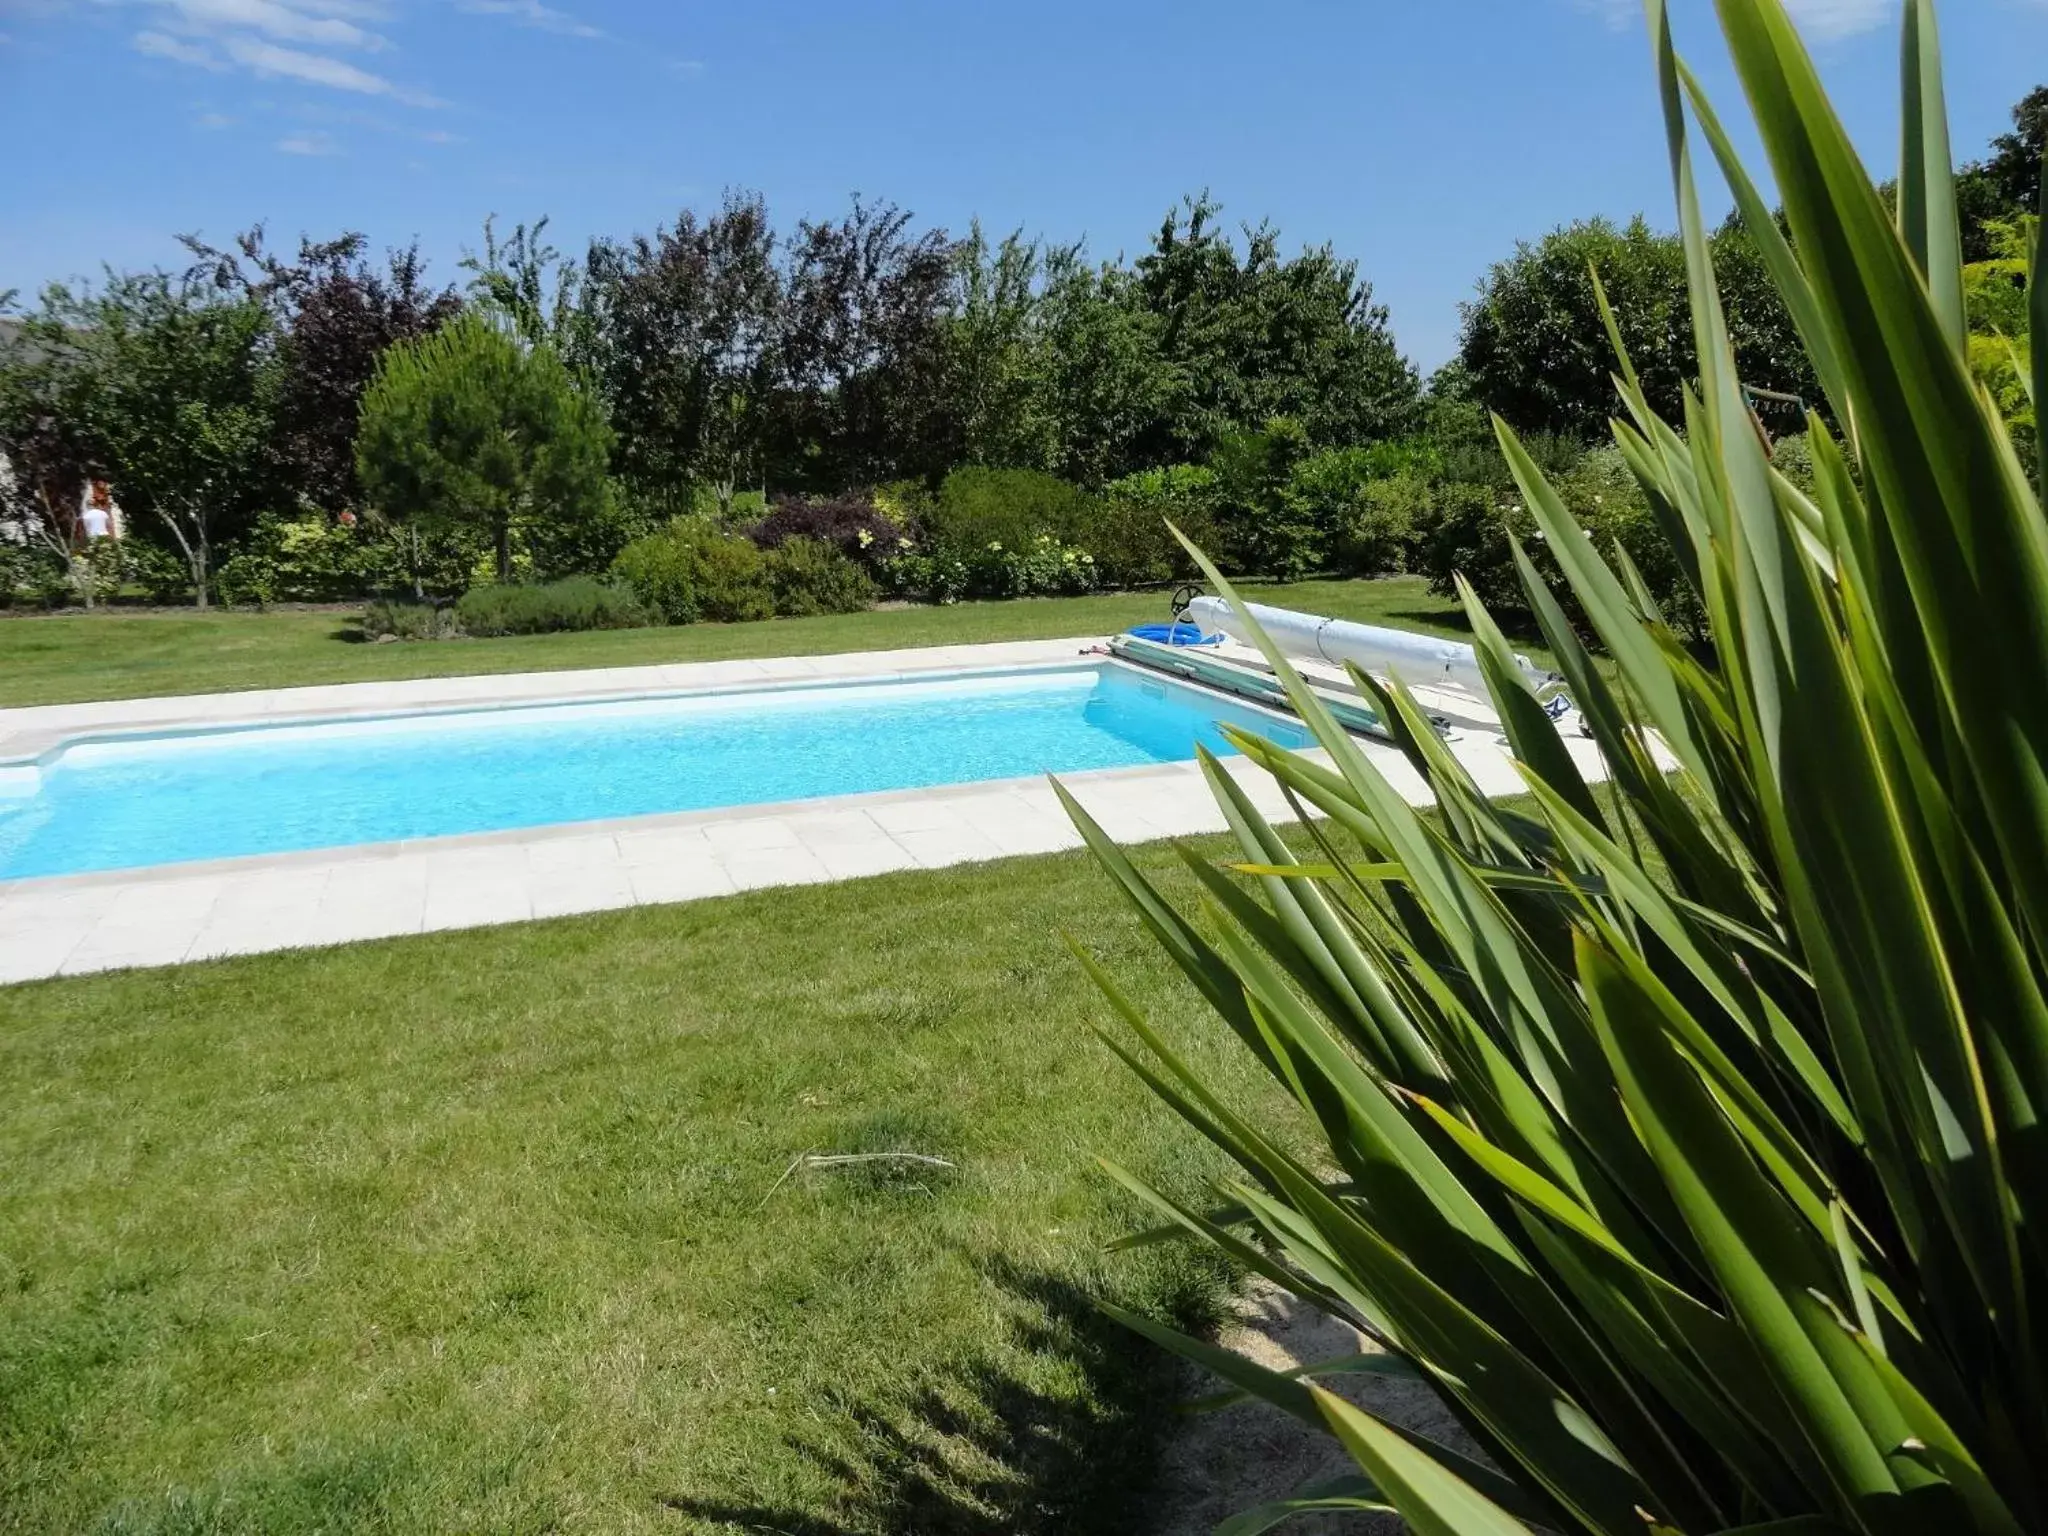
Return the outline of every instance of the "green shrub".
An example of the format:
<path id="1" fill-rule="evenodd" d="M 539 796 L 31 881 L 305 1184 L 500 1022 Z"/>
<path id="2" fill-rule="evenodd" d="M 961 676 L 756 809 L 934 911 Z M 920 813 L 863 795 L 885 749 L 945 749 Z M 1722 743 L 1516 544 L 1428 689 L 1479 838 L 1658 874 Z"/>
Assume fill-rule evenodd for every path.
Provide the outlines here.
<path id="1" fill-rule="evenodd" d="M 516 530 L 517 557 L 536 577 L 547 579 L 605 570 L 627 544 L 659 527 L 660 520 L 643 499 L 631 495 L 614 479 L 606 483 L 584 516 L 536 518 L 522 523 Z"/>
<path id="2" fill-rule="evenodd" d="M 1331 569 L 1340 574 L 1362 578 L 1401 571 L 1412 566 L 1418 530 L 1427 524 L 1437 498 L 1437 486 L 1420 471 L 1405 470 L 1386 478 L 1370 480 L 1359 486 L 1351 501 L 1334 509 L 1329 534 Z"/>
<path id="3" fill-rule="evenodd" d="M 397 548 L 389 538 L 378 538 L 362 524 L 345 525 L 320 514 L 293 518 L 262 516 L 219 566 L 214 583 L 219 601 L 225 604 L 267 605 L 278 602 L 330 602 L 352 600 L 395 585 Z"/>
<path id="4" fill-rule="evenodd" d="M 998 544 L 1009 550 L 1027 549 L 1043 534 L 1062 544 L 1084 544 L 1097 510 L 1097 499 L 1077 486 L 1041 471 L 970 466 L 951 472 L 921 516 L 913 537 L 925 548 L 963 555 Z"/>
<path id="5" fill-rule="evenodd" d="M 1096 583 L 1094 557 L 1084 549 L 1058 541 L 1051 534 L 1040 534 L 1024 547 L 1013 549 L 993 545 L 968 557 L 970 595 L 983 598 L 1076 595 L 1093 589 Z"/>
<path id="6" fill-rule="evenodd" d="M 892 591 L 923 601 L 949 603 L 964 597 L 984 600 L 1042 596 L 1072 596 L 1093 590 L 1099 584 L 1094 556 L 1082 548 L 1057 542 L 1051 535 L 1040 535 L 1022 548 L 1012 548 L 993 540 L 983 548 L 957 554 L 948 550 L 924 551 L 915 549 L 889 563 L 884 572 Z"/>
<path id="7" fill-rule="evenodd" d="M 1488 605 L 1519 608 L 1524 600 L 1514 576 L 1508 535 L 1510 519 L 1519 508 L 1515 491 L 1463 480 L 1430 483 L 1412 517 L 1411 566 L 1430 579 L 1432 590 L 1442 593 L 1455 592 L 1455 577 L 1462 573 Z"/>
<path id="8" fill-rule="evenodd" d="M 2048 1529 L 2048 1360 L 2037 1331 L 2048 1279 L 2042 1126 L 2048 1113 L 2048 630 L 2048 523 L 2001 414 L 1969 372 L 1931 6 L 1908 0 L 1907 167 L 1895 217 L 1829 104 L 1781 0 L 1729 0 L 1718 8 L 1789 232 L 1765 251 L 1849 438 L 1813 431 L 1814 498 L 1775 474 L 1748 413 L 1708 262 L 1664 0 L 1649 5 L 1689 268 L 1700 375 L 1681 441 L 1622 356 L 1622 441 L 1710 618 L 1714 646 L 1691 648 L 1566 496 L 1503 429 L 1521 500 L 1605 656 L 1596 660 L 1532 564 L 1525 589 L 1609 782 L 1595 785 L 1480 603 L 1466 605 L 1494 704 L 1530 797 L 1506 806 L 1486 799 L 1411 698 L 1368 685 L 1373 707 L 1441 808 L 1421 814 L 1278 654 L 1268 656 L 1327 756 L 1316 761 L 1226 726 L 1246 759 L 1323 816 L 1312 836 L 1280 836 L 1218 759 L 1203 764 L 1239 847 L 1217 867 L 1188 855 L 1205 900 L 1185 915 L 1070 802 L 1070 811 L 1144 925 L 1289 1102 L 1285 1113 L 1221 1088 L 1182 1016 L 1166 1038 L 1089 962 L 1120 1017 L 1114 1047 L 1238 1172 L 1192 1202 L 1120 1174 L 1175 1235 L 1201 1239 L 1370 1337 L 1375 1371 L 1427 1384 L 1482 1454 L 1390 1425 L 1371 1409 L 1134 1316 L 1132 1325 L 1340 1440 L 1361 1471 L 1314 1507 L 1393 1512 L 1434 1534 L 2011 1536 Z M 1717 123 L 1709 142 L 1751 230 L 1776 224 Z M 1612 467 L 1597 457 L 1573 473 L 1604 513 Z M 1291 1508 L 1274 1504 L 1241 1524 L 1264 1530 Z"/>
<path id="9" fill-rule="evenodd" d="M 1078 487 L 1040 471 L 973 467 L 953 471 L 933 497 L 921 502 L 899 486 L 877 495 L 877 505 L 896 515 L 912 515 L 911 546 L 882 564 L 880 572 L 890 591 L 927 601 L 1071 594 L 1091 590 L 1098 584 L 1097 561 L 1087 540 L 1102 529 L 1103 503 Z"/>
<path id="10" fill-rule="evenodd" d="M 761 489 L 736 489 L 731 498 L 729 511 L 722 524 L 720 504 L 716 488 L 706 485 L 698 485 L 691 488 L 688 517 L 737 530 L 759 522 L 769 511 L 767 497 Z"/>
<path id="11" fill-rule="evenodd" d="M 38 539 L 19 544 L 0 537 L 0 608 L 62 608 L 82 603 L 79 580 L 89 581 L 95 605 L 138 600 L 160 603 L 190 600 L 190 572 L 185 562 L 154 544 L 133 536 L 118 541 L 102 540 L 77 564 L 75 577 L 61 558 Z"/>
<path id="12" fill-rule="evenodd" d="M 1140 588 L 1193 579 L 1195 564 L 1169 530 L 1168 514 L 1139 502 L 1105 498 L 1082 543 L 1093 560 L 1100 585 L 1107 588 Z M 1213 522 L 1201 515 L 1172 520 L 1199 543 L 1213 535 Z"/>
<path id="13" fill-rule="evenodd" d="M 451 639 L 460 633 L 454 610 L 450 606 L 400 599 L 378 599 L 368 605 L 361 616 L 360 627 L 366 639 L 410 641 Z"/>
<path id="14" fill-rule="evenodd" d="M 1280 497 L 1293 521 L 1313 529 L 1315 541 L 1332 568 L 1354 575 L 1376 575 L 1403 569 L 1415 521 L 1425 502 L 1428 483 L 1421 466 L 1429 457 L 1395 445 L 1333 449 L 1295 462 Z"/>
<path id="15" fill-rule="evenodd" d="M 1376 442 L 1343 451 L 1356 454 L 1371 478 L 1389 478 L 1412 473 L 1425 479 L 1441 478 L 1444 472 L 1443 445 L 1432 436 L 1424 435 Z"/>
<path id="16" fill-rule="evenodd" d="M 1778 438 L 1772 445 L 1771 454 L 1773 467 L 1803 493 L 1809 496 L 1815 494 L 1815 472 L 1812 448 L 1806 435 L 1802 433 Z"/>
<path id="17" fill-rule="evenodd" d="M 741 536 L 719 536 L 704 541 L 697 552 L 696 601 L 702 619 L 714 622 L 743 622 L 768 618 L 774 615 L 774 594 L 768 578 L 766 559 L 755 545 Z"/>
<path id="18" fill-rule="evenodd" d="M 937 604 L 951 604 L 969 595 L 971 575 L 967 560 L 952 554 L 935 554 L 912 548 L 883 563 L 881 573 L 886 590 L 897 596 Z"/>
<path id="19" fill-rule="evenodd" d="M 1136 472 L 1108 483 L 1102 490 L 1103 499 L 1146 506 L 1177 522 L 1213 513 L 1218 491 L 1218 474 L 1207 465 L 1181 464 Z"/>
<path id="20" fill-rule="evenodd" d="M 422 519 L 404 523 L 389 530 L 393 567 L 389 583 L 389 590 L 418 598 L 452 602 L 473 586 L 490 584 L 495 578 L 495 562 L 482 530 L 464 523 L 436 522 Z M 515 557 L 515 564 L 531 565 L 521 557 Z"/>
<path id="21" fill-rule="evenodd" d="M 462 522 L 424 519 L 389 527 L 360 521 L 350 524 L 319 515 L 263 518 L 236 544 L 217 570 L 215 588 L 222 603 L 260 606 L 282 602 L 341 602 L 372 594 L 414 592 L 448 597 L 495 578 L 496 562 L 484 531 Z M 513 550 L 515 573 L 525 576 L 573 572 L 576 565 L 605 546 L 602 519 L 587 522 L 530 525 L 516 531 Z M 176 557 L 132 538 L 123 544 L 133 583 L 181 593 L 190 583 Z"/>
<path id="22" fill-rule="evenodd" d="M 1102 490 L 1099 509 L 1080 540 L 1094 556 L 1102 584 L 1108 587 L 1139 587 L 1193 579 L 1197 573 L 1192 559 L 1168 529 L 1169 521 L 1200 545 L 1213 546 L 1216 527 L 1217 476 L 1207 466 L 1179 465 L 1132 474 L 1112 482 Z"/>
<path id="23" fill-rule="evenodd" d="M 764 554 L 746 537 L 723 533 L 698 518 L 679 519 L 660 532 L 637 539 L 620 552 L 611 567 L 611 576 L 631 589 L 646 607 L 672 625 L 702 621 L 735 622 L 769 618 L 776 609 Z"/>
<path id="24" fill-rule="evenodd" d="M 615 558 L 610 567 L 610 576 L 630 589 L 667 624 L 689 624 L 701 617 L 696 595 L 697 564 L 693 541 L 679 533 L 686 521 L 679 519 L 671 528 L 633 540 Z"/>
<path id="25" fill-rule="evenodd" d="M 153 603 L 169 603 L 190 601 L 191 581 L 189 568 L 182 558 L 159 545 L 131 535 L 121 541 L 118 562 L 112 569 L 116 571 L 119 591 Z"/>
<path id="26" fill-rule="evenodd" d="M 859 612 L 872 606 L 878 593 L 874 582 L 867 572 L 830 544 L 808 537 L 789 537 L 765 553 L 764 561 L 775 614 L 787 617 Z"/>
<path id="27" fill-rule="evenodd" d="M 1298 580 L 1320 570 L 1328 555 L 1328 530 L 1309 509 L 1298 504 L 1287 494 L 1297 465 L 1309 455 L 1307 431 L 1295 418 L 1275 417 L 1260 430 L 1225 433 L 1219 441 L 1212 460 L 1218 483 L 1217 522 L 1227 570 L 1285 580 Z"/>
<path id="28" fill-rule="evenodd" d="M 8 539 L 0 539 L 0 607 L 46 608 L 62 606 L 75 596 L 62 561 L 38 542 L 16 543 Z"/>
<path id="29" fill-rule="evenodd" d="M 1483 440 L 1457 439 L 1441 446 L 1435 478 L 1448 482 L 1484 485 L 1503 491 L 1515 490 L 1515 479 L 1506 459 L 1493 439 L 1490 425 Z M 1555 478 L 1569 473 L 1588 448 L 1578 439 L 1551 433 L 1533 434 L 1523 446 L 1530 457 L 1546 475 Z"/>
<path id="30" fill-rule="evenodd" d="M 472 589 L 455 604 L 455 619 L 462 632 L 474 638 L 639 627 L 651 622 L 648 610 L 633 593 L 585 575 L 542 585 L 494 585 Z"/>
<path id="31" fill-rule="evenodd" d="M 1433 486 L 1416 536 L 1417 562 L 1439 595 L 1456 596 L 1455 578 L 1461 574 L 1490 609 L 1525 612 L 1527 599 L 1515 564 L 1514 545 L 1518 540 L 1547 581 L 1561 578 L 1556 556 L 1519 490 L 1470 485 Z M 1577 454 L 1569 471 L 1550 480 L 1581 533 L 1605 554 L 1620 546 L 1639 570 L 1652 597 L 1681 632 L 1697 637 L 1704 631 L 1704 614 L 1620 449 L 1610 446 Z M 1567 592 L 1562 601 L 1576 623 L 1584 617 Z"/>

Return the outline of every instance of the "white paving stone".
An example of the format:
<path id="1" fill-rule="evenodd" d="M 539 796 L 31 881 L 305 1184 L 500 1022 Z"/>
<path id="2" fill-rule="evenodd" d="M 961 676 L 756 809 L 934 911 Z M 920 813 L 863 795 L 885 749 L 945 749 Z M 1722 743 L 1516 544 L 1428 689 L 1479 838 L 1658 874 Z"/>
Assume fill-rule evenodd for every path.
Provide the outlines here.
<path id="1" fill-rule="evenodd" d="M 870 844 L 886 841 L 888 834 L 866 810 L 843 810 L 839 811 L 805 811 L 788 816 L 785 821 L 800 843 L 815 850 L 827 847 Z"/>
<path id="2" fill-rule="evenodd" d="M 422 925 L 425 932 L 529 920 L 535 915 L 532 895 L 523 873 L 516 876 L 493 879 L 487 873 L 469 877 L 454 875 L 430 876 L 423 910 Z"/>
<path id="3" fill-rule="evenodd" d="M 803 846 L 795 828 L 783 817 L 757 816 L 707 825 L 704 831 L 710 851 L 716 857 L 777 850 L 797 850 Z"/>
<path id="4" fill-rule="evenodd" d="M 169 925 L 121 928 L 98 928 L 88 933 L 61 963 L 60 974 L 71 975 L 104 970 L 178 963 L 184 960 L 198 936 L 200 925 L 197 921 Z"/>
<path id="5" fill-rule="evenodd" d="M 810 849 L 833 880 L 860 878 L 919 867 L 913 855 L 899 843 L 885 836 L 870 842 L 844 842 L 815 845 Z"/>
<path id="6" fill-rule="evenodd" d="M 536 876 L 545 877 L 558 874 L 585 875 L 600 869 L 623 869 L 624 865 L 616 838 L 609 833 L 541 839 L 524 845 L 526 867 Z"/>
<path id="7" fill-rule="evenodd" d="M 191 927 L 195 932 L 207 919 L 223 893 L 225 882 L 219 878 L 173 879 L 134 884 L 123 888 L 95 926 L 99 929 L 122 931 Z"/>
<path id="8" fill-rule="evenodd" d="M 1043 777 L 546 828 L 45 880 L 0 882 L 0 984 L 80 972 L 369 939 L 707 897 L 1076 848 L 1082 841 Z M 206 725 L 345 719 L 409 710 L 796 685 L 823 679 L 903 679 L 954 671 L 1072 663 L 1089 640 L 1061 640 L 810 657 L 345 685 L 254 693 L 0 710 L 0 763 L 49 750 L 69 736 Z M 1119 840 L 1134 841 L 1220 830 L 1225 824 L 1196 763 L 1064 774 L 1060 782 Z M 1521 781 L 1499 742 L 1475 736 L 1454 746 L 1487 793 L 1516 793 Z M 1276 784 L 1239 757 L 1223 763 L 1264 813 L 1277 820 L 1292 814 Z M 1427 803 L 1420 777 L 1390 745 L 1361 744 L 1411 802 Z M 1568 741 L 1575 760 L 1596 775 L 1601 765 L 1591 742 Z"/>
<path id="9" fill-rule="evenodd" d="M 333 869 L 309 931 L 295 928 L 281 932 L 277 948 L 316 942 L 346 942 L 421 932 L 426 893 L 426 875 L 423 861 L 391 859 L 339 865 Z"/>
<path id="10" fill-rule="evenodd" d="M 1015 790 L 977 798 L 973 806 L 973 826 L 1005 856 L 1041 854 L 1081 846 L 1081 837 L 1048 789 L 1041 795 Z"/>
<path id="11" fill-rule="evenodd" d="M 947 867 L 959 863 L 983 861 L 1003 857 L 1003 849 L 976 827 L 963 823 L 956 826 L 927 830 L 894 833 L 893 838 L 921 867 L 929 869 Z"/>
<path id="12" fill-rule="evenodd" d="M 737 890 L 827 882 L 835 877 L 818 855 L 800 846 L 740 849 L 719 856 L 717 860 Z"/>
<path id="13" fill-rule="evenodd" d="M 951 829 L 967 824 L 962 806 L 970 797 L 942 792 L 935 792 L 926 796 L 876 805 L 868 813 L 881 829 L 892 836 Z"/>
<path id="14" fill-rule="evenodd" d="M 25 932 L 0 930 L 0 985 L 42 978 L 58 974 L 67 959 L 83 940 L 84 932 L 75 927 L 40 929 Z"/>
<path id="15" fill-rule="evenodd" d="M 735 893 L 738 888 L 725 868 L 705 854 L 696 859 L 635 866 L 628 873 L 638 903 L 648 905 L 689 901 Z"/>
<path id="16" fill-rule="evenodd" d="M 530 893 L 531 914 L 535 919 L 614 909 L 639 904 L 630 870 L 621 865 L 609 867 L 560 872 L 536 884 Z"/>
<path id="17" fill-rule="evenodd" d="M 234 922 L 246 916 L 258 919 L 317 912 L 335 875 L 331 868 L 315 866 L 304 868 L 280 870 L 246 878 L 223 880 L 220 895 L 210 914 L 212 922 Z"/>
<path id="18" fill-rule="evenodd" d="M 622 862 L 630 869 L 665 866 L 695 860 L 707 860 L 710 855 L 710 844 L 702 826 L 672 829 L 624 830 L 615 839 L 620 850 Z"/>

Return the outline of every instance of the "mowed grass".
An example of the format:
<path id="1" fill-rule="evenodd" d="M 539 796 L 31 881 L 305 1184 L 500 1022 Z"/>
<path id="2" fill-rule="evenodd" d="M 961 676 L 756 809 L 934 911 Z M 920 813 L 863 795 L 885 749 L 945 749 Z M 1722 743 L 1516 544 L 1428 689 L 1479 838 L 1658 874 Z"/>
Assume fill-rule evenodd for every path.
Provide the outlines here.
<path id="1" fill-rule="evenodd" d="M 1167 593 L 1124 594 L 900 608 L 858 614 L 751 623 L 427 643 L 363 644 L 351 614 L 325 611 L 229 612 L 151 612 L 0 617 L 0 707 L 345 682 L 812 654 L 1103 634 L 1168 617 Z M 1275 588 L 1247 587 L 1247 596 L 1341 618 L 1451 634 L 1465 631 L 1457 604 L 1432 595 L 1420 576 L 1372 580 L 1307 582 Z"/>
<path id="2" fill-rule="evenodd" d="M 1140 1532 L 1178 1380 L 1161 1358 L 1091 1310 L 1103 1295 L 1202 1327 L 1230 1283 L 1209 1259 L 1171 1247 L 1110 1256 L 1103 1244 L 1143 1218 L 1092 1163 L 1104 1153 L 1192 1195 L 1219 1163 L 1087 1033 L 1106 1014 L 1057 935 L 1080 933 L 1211 1078 L 1270 1101 L 1272 1094 L 1083 855 L 1059 856 L 535 924 L 0 989 L 0 1531 L 125 1533 L 490 1532 Z M 954 1170 L 885 1161 L 782 1177 L 799 1154 L 899 1151 L 945 1158 Z M 1172 880 L 1178 861 L 1153 847 L 1140 862 Z"/>

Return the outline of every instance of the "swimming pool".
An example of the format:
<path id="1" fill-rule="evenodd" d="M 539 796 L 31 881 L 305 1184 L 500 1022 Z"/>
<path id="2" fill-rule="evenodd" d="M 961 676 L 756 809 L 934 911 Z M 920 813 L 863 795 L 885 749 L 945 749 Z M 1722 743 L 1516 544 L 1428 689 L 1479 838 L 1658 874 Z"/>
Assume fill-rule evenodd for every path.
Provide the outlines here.
<path id="1" fill-rule="evenodd" d="M 67 745 L 43 764 L 33 793 L 0 799 L 0 880 L 293 851 L 1188 760 L 1199 743 L 1227 754 L 1223 721 L 1298 747 L 1306 735 L 1278 718 L 1207 693 L 1106 663 L 904 682 L 858 683 L 390 716 L 366 720 L 189 732 Z"/>

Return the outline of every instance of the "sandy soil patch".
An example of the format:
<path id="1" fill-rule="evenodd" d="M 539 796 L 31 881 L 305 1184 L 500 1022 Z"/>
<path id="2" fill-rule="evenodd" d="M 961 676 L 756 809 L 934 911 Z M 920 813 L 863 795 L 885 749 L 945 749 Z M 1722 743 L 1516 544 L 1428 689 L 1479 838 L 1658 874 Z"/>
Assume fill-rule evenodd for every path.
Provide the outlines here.
<path id="1" fill-rule="evenodd" d="M 1264 1403 L 1246 1403 L 1215 1413 L 1189 1416 L 1167 1459 L 1163 1485 L 1173 1491 L 1155 1525 L 1156 1536 L 1206 1536 L 1222 1519 L 1258 1504 L 1287 1497 L 1301 1486 L 1356 1470 L 1337 1442 Z M 1255 1280 L 1239 1304 L 1237 1320 L 1221 1332 L 1219 1343 L 1268 1368 L 1279 1370 L 1372 1349 L 1354 1330 L 1262 1280 Z M 1422 1383 L 1378 1377 L 1344 1376 L 1326 1379 L 1324 1385 L 1396 1422 L 1472 1455 L 1476 1451 L 1460 1425 Z M 1393 1516 L 1331 1514 L 1298 1518 L 1279 1528 L 1288 1536 L 1396 1536 L 1406 1525 Z M 1206 1373 L 1189 1373 L 1190 1396 L 1206 1395 L 1219 1387 Z"/>

